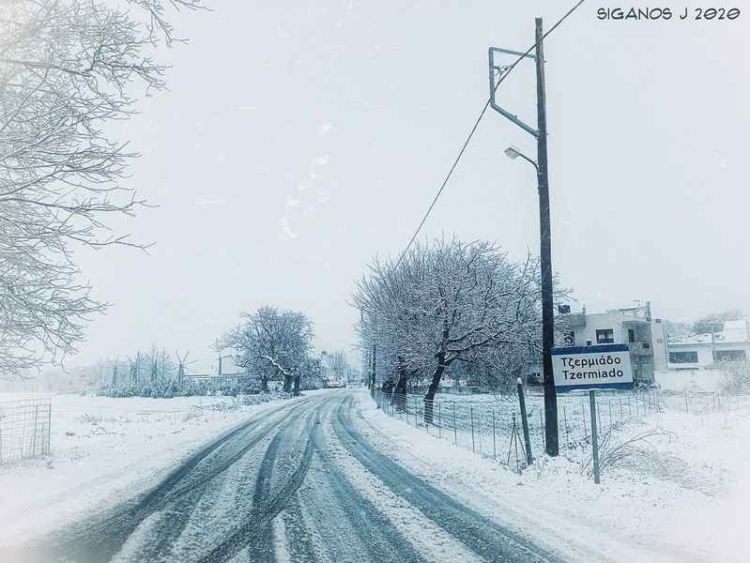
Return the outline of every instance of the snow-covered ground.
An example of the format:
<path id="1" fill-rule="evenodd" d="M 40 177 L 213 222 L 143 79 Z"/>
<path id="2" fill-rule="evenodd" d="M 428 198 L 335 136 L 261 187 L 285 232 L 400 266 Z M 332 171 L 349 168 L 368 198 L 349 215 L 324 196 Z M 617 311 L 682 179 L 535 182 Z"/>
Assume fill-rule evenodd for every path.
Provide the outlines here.
<path id="1" fill-rule="evenodd" d="M 683 392 L 687 390 L 709 392 L 719 392 L 726 380 L 726 374 L 721 371 L 705 369 L 695 370 L 679 370 L 659 371 L 655 373 L 655 379 L 657 384 L 664 390 Z"/>
<path id="2" fill-rule="evenodd" d="M 601 485 L 596 486 L 587 470 L 581 470 L 591 452 L 567 449 L 558 459 L 543 457 L 519 476 L 492 459 L 466 454 L 466 450 L 386 415 L 363 392 L 358 399 L 364 417 L 357 420 L 370 440 L 418 475 L 441 486 L 476 509 L 513 526 L 532 537 L 550 539 L 573 560 L 652 561 L 746 561 L 750 548 L 750 536 L 743 530 L 750 515 L 750 449 L 742 447 L 750 435 L 750 407 L 746 401 L 737 401 L 714 410 L 709 397 L 706 409 L 680 411 L 683 396 L 666 396 L 665 401 L 673 407 L 666 412 L 654 413 L 628 423 L 613 432 L 609 442 L 613 447 L 642 436 L 618 452 L 623 454 L 614 465 L 603 470 Z"/>
<path id="3" fill-rule="evenodd" d="M 184 397 L 171 399 L 90 397 L 71 395 L 52 395 L 51 456 L 41 459 L 25 460 L 0 467 L 0 544 L 17 543 L 23 539 L 62 525 L 100 507 L 103 500 L 112 503 L 141 491 L 153 484 L 172 467 L 202 444 L 239 424 L 251 416 L 272 410 L 298 400 L 279 397 L 249 396 L 243 400 L 215 397 Z M 33 396 L 28 394 L 0 394 L 0 402 Z"/>

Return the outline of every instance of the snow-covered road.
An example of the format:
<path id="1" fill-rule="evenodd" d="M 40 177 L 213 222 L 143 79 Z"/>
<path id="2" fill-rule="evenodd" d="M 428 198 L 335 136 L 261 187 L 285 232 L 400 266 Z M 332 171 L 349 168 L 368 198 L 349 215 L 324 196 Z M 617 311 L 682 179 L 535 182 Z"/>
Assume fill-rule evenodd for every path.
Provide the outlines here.
<path id="1" fill-rule="evenodd" d="M 196 451 L 153 488 L 50 535 L 34 544 L 0 550 L 0 561 L 30 563 L 60 561 L 85 563 L 122 562 L 268 562 L 555 561 L 560 559 L 551 546 L 541 546 L 465 504 L 406 470 L 360 432 L 363 422 L 357 411 L 356 392 L 344 390 L 307 397 L 266 410 Z"/>

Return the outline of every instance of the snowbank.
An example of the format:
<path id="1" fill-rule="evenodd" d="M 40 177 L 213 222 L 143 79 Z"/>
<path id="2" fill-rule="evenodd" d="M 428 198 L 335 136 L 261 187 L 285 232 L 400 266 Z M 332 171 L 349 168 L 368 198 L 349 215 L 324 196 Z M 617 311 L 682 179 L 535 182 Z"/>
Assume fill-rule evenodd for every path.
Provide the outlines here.
<path id="1" fill-rule="evenodd" d="M 131 496 L 153 484 L 175 464 L 208 440 L 238 424 L 252 415 L 259 414 L 284 404 L 282 396 L 248 396 L 244 398 L 185 397 L 169 399 L 86 397 L 72 395 L 52 395 L 51 454 L 49 458 L 24 461 L 0 468 L 0 545 L 20 542 L 66 523 L 102 506 L 103 501 L 110 503 Z M 0 402 L 30 396 L 15 394 L 0 394 Z"/>
<path id="2" fill-rule="evenodd" d="M 519 476 L 492 460 L 475 455 L 377 411 L 369 397 L 363 394 L 358 400 L 364 416 L 358 422 L 369 438 L 415 473 L 438 484 L 457 497 L 499 521 L 540 540 L 554 538 L 554 545 L 565 559 L 585 561 L 746 561 L 750 546 L 750 535 L 743 530 L 750 514 L 750 450 L 740 447 L 750 435 L 750 406 L 738 401 L 738 408 L 695 414 L 674 411 L 649 415 L 644 422 L 631 422 L 612 435 L 611 442 L 616 445 L 638 436 L 645 437 L 634 443 L 635 454 L 624 456 L 615 467 L 605 470 L 599 487 L 581 467 L 590 452 L 571 449 L 556 459 L 543 457 Z"/>

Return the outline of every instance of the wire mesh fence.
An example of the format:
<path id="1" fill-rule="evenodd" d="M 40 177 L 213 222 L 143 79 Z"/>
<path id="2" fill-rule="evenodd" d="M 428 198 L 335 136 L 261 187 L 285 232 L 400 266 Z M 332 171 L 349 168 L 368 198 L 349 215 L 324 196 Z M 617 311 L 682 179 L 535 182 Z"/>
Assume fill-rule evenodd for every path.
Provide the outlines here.
<path id="1" fill-rule="evenodd" d="M 521 415 L 516 398 L 497 398 L 493 395 L 477 395 L 458 398 L 438 395 L 435 399 L 430 420 L 429 410 L 426 418 L 424 397 L 416 394 L 401 395 L 376 390 L 374 398 L 380 408 L 387 414 L 480 455 L 493 458 L 519 471 L 527 458 L 526 446 L 523 436 Z M 660 393 L 654 390 L 623 394 L 603 395 L 598 401 L 596 414 L 600 432 L 604 434 L 627 422 L 644 418 L 650 414 L 663 411 L 664 405 Z M 579 448 L 590 442 L 590 408 L 587 396 L 579 395 L 558 396 L 559 445 L 562 450 Z M 532 457 L 545 451 L 545 430 L 543 397 L 539 395 L 526 395 L 527 415 Z"/>
<path id="2" fill-rule="evenodd" d="M 0 403 L 0 465 L 16 460 L 46 455 L 50 453 L 51 399 L 23 399 Z"/>
<path id="3" fill-rule="evenodd" d="M 373 397 L 377 404 L 386 414 L 478 454 L 495 459 L 518 471 L 524 466 L 527 455 L 518 400 L 515 395 L 502 397 L 490 394 L 461 396 L 439 395 L 435 397 L 431 415 L 425 416 L 424 396 L 420 394 L 397 394 L 376 390 Z M 666 412 L 680 412 L 700 416 L 711 413 L 722 413 L 750 406 L 750 396 L 686 391 L 670 393 L 654 388 L 627 392 L 599 391 L 595 411 L 600 440 L 627 423 L 642 420 L 652 414 Z M 588 394 L 558 394 L 558 410 L 559 446 L 561 451 L 591 447 L 591 410 Z M 527 417 L 532 457 L 545 451 L 544 400 L 542 394 L 526 394 Z"/>

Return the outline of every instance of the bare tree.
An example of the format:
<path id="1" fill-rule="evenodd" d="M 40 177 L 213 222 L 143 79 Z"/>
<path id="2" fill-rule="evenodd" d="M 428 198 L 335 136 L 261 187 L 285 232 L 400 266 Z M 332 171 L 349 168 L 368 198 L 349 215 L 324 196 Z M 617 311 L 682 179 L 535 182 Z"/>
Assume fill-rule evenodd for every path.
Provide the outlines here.
<path id="1" fill-rule="evenodd" d="M 431 423 L 434 398 L 446 369 L 453 363 L 459 361 L 468 362 L 491 349 L 510 353 L 520 348 L 539 349 L 541 329 L 538 259 L 530 257 L 523 263 L 514 263 L 494 245 L 486 242 L 464 243 L 455 239 L 414 246 L 399 264 L 377 261 L 370 267 L 370 274 L 359 282 L 353 301 L 362 312 L 361 337 L 377 343 L 378 354 L 387 359 L 390 369 L 399 371 L 397 389 L 405 387 L 404 379 L 410 374 L 421 372 L 429 375 L 429 384 L 425 397 L 425 422 Z"/>
<path id="2" fill-rule="evenodd" d="M 309 365 L 308 358 L 313 334 L 312 324 L 302 312 L 280 310 L 271 306 L 262 306 L 256 313 L 242 315 L 243 321 L 239 326 L 227 332 L 216 344 L 216 348 L 220 350 L 230 349 L 236 364 L 258 377 L 262 390 L 268 391 L 268 381 L 272 379 L 284 378 L 284 391 L 291 392 L 293 387 L 296 395 L 299 391 L 299 380 L 305 367 Z"/>
<path id="3" fill-rule="evenodd" d="M 165 66 L 154 61 L 149 55 L 159 43 L 172 43 L 174 30 L 166 19 L 166 7 L 200 8 L 199 0 L 130 0 L 120 5 L 89 0 L 8 0 L 0 3 L 0 373 L 9 373 L 55 361 L 72 352 L 83 339 L 83 327 L 93 314 L 102 312 L 106 305 L 91 299 L 88 286 L 77 281 L 80 272 L 73 258 L 74 248 L 82 246 L 97 249 L 113 245 L 144 247 L 110 231 L 113 216 L 131 216 L 145 202 L 122 182 L 127 165 L 138 154 L 111 137 L 111 122 L 126 119 L 135 112 L 137 99 L 130 93 L 138 82 L 149 92 L 165 88 Z"/>
<path id="4" fill-rule="evenodd" d="M 327 358 L 328 368 L 335 379 L 342 381 L 345 379 L 348 369 L 348 364 L 344 350 L 335 350 L 326 356 Z"/>

